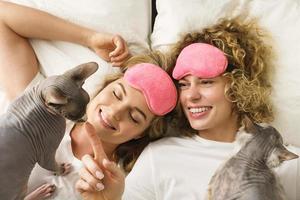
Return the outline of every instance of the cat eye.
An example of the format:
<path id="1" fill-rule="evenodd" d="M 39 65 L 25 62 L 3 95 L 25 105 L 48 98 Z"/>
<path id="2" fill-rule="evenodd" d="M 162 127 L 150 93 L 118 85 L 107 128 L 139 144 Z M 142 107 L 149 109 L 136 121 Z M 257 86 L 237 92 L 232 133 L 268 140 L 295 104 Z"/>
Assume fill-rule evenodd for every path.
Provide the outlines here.
<path id="1" fill-rule="evenodd" d="M 61 107 L 62 105 L 49 102 L 48 105 L 49 106 L 57 109 Z"/>

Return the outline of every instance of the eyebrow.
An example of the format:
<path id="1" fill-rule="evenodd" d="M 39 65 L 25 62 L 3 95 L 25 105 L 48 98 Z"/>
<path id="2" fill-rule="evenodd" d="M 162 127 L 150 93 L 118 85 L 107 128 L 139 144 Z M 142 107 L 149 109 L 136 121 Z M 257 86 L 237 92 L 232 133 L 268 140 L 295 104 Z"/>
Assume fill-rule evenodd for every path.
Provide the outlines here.
<path id="1" fill-rule="evenodd" d="M 123 92 L 125 95 L 126 97 L 127 94 L 125 89 L 123 85 L 124 84 L 119 83 L 118 84 L 121 88 Z"/>
<path id="2" fill-rule="evenodd" d="M 147 117 L 145 113 L 140 109 L 136 107 L 133 108 L 136 109 L 143 117 L 147 122 Z M 127 94 L 125 88 L 122 83 L 118 83 L 118 84 L 121 88 L 121 89 L 126 97 Z"/>

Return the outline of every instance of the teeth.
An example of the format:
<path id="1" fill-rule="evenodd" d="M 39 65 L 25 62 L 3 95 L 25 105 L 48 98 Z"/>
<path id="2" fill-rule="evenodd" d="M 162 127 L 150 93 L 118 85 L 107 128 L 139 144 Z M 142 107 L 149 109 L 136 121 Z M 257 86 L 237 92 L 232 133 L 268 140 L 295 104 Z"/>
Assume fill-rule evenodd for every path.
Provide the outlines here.
<path id="1" fill-rule="evenodd" d="M 113 126 L 107 121 L 106 116 L 102 111 L 101 114 L 103 120 L 109 127 L 113 128 L 115 127 L 111 127 Z"/>
<path id="2" fill-rule="evenodd" d="M 199 108 L 192 108 L 188 109 L 191 111 L 189 112 L 195 113 L 199 113 L 209 110 L 209 107 L 201 107 Z"/>

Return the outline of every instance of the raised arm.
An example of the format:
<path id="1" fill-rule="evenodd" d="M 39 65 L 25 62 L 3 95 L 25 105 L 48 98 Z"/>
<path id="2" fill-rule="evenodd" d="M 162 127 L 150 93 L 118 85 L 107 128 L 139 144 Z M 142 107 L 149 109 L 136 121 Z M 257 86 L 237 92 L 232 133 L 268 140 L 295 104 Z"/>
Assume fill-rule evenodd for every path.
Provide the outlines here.
<path id="1" fill-rule="evenodd" d="M 7 2 L 1 2 L 0 7 L 0 13 L 1 21 L 13 31 L 23 37 L 30 38 L 34 38 L 52 40 L 60 40 L 67 41 L 80 44 L 88 47 L 88 39 L 94 32 L 93 30 L 79 26 L 62 19 L 55 16 L 39 10 L 28 7 L 15 4 Z"/>
<path id="2" fill-rule="evenodd" d="M 28 38 L 33 38 L 51 40 L 57 40 L 66 41 L 83 45 L 91 48 L 103 58 L 108 61 L 111 61 L 117 64 L 128 56 L 128 49 L 126 43 L 120 36 L 107 33 L 101 33 L 96 31 L 70 22 L 45 12 L 36 9 L 7 2 L 1 2 L 0 7 L 0 14 L 1 22 L 14 32 L 23 37 Z M 100 51 L 101 49 L 107 51 Z"/>
<path id="3" fill-rule="evenodd" d="M 119 66 L 128 58 L 129 54 L 127 44 L 121 36 L 108 33 L 101 33 L 96 31 L 67 21 L 45 12 L 32 8 L 11 3 L 2 1 L 0 1 L 0 84 L 8 95 L 10 99 L 13 99 L 17 94 L 23 90 L 36 74 L 38 70 L 36 58 L 32 48 L 26 38 L 33 38 L 49 40 L 58 40 L 71 42 L 86 46 L 90 48 L 97 53 L 100 57 L 116 66 Z M 16 80 L 10 80 L 13 75 Z"/>

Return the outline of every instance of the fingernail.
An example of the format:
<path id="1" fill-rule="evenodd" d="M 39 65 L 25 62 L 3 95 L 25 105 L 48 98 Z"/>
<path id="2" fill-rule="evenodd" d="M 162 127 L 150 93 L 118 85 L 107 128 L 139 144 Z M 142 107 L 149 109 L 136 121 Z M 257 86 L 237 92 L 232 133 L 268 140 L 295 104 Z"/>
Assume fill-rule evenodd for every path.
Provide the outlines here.
<path id="1" fill-rule="evenodd" d="M 98 179 L 102 179 L 104 177 L 103 173 L 99 172 L 101 171 L 96 171 L 96 176 Z"/>
<path id="2" fill-rule="evenodd" d="M 104 185 L 101 183 L 97 183 L 96 186 L 98 191 L 100 191 L 104 189 Z"/>

